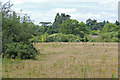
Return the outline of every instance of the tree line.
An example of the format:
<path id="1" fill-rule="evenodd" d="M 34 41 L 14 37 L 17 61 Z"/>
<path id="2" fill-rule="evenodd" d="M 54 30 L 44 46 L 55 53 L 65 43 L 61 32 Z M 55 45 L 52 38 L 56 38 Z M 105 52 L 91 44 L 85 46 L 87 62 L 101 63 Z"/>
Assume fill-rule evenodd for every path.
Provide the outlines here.
<path id="1" fill-rule="evenodd" d="M 86 23 L 82 22 L 77 22 L 79 21 L 70 18 L 71 16 L 67 14 L 67 15 L 64 13 L 60 13 L 62 14 L 57 13 L 54 20 L 53 24 L 50 22 L 40 22 L 41 26 L 39 26 L 37 30 L 38 30 L 37 35 L 33 35 L 33 38 L 30 40 L 33 42 L 119 42 L 119 40 L 120 34 L 119 36 L 120 28 L 119 30 L 120 26 L 120 24 L 116 19 L 115 23 L 111 23 L 108 21 L 98 22 L 97 20 L 93 19 L 93 20 L 89 18 L 90 19 L 86 20 Z M 49 24 L 51 25 L 48 25 Z"/>

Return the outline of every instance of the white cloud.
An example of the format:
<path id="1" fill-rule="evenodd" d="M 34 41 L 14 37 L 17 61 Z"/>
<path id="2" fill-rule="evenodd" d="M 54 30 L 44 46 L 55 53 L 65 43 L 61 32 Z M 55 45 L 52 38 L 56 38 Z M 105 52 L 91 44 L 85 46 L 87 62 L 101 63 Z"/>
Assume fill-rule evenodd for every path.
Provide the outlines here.
<path id="1" fill-rule="evenodd" d="M 38 22 L 44 22 L 45 21 L 49 22 L 53 22 L 55 18 L 56 13 L 59 13 L 57 12 L 61 13 L 65 13 L 70 15 L 71 17 L 71 19 L 75 19 L 79 21 L 79 22 L 83 21 L 84 22 L 89 18 L 99 20 L 97 21 L 109 20 L 111 22 L 115 22 L 116 17 L 117 17 L 114 13 L 104 12 L 100 12 L 99 14 L 95 12 L 90 12 L 84 13 L 86 12 L 81 12 L 78 10 L 74 8 L 56 8 L 49 10 L 45 12 L 37 11 L 33 12 L 35 13 L 31 12 L 28 11 L 29 14 L 28 15 L 32 18 L 30 19 L 35 20 L 35 23 L 38 24 L 40 23 Z"/>
<path id="2" fill-rule="evenodd" d="M 56 8 L 49 11 L 51 12 L 58 13 L 56 12 L 66 13 L 75 12 L 77 10 L 74 8 Z"/>
<path id="3" fill-rule="evenodd" d="M 98 13 L 94 12 L 87 12 L 81 13 L 83 12 L 79 11 L 75 8 L 55 8 L 44 12 L 41 11 L 43 10 L 33 11 L 35 12 L 31 11 L 33 10 L 29 11 L 23 9 L 23 13 L 26 14 L 26 13 L 30 16 L 33 21 L 34 19 L 36 24 L 37 23 L 38 25 L 39 21 L 49 21 L 53 22 L 55 17 L 56 13 L 60 12 L 61 13 L 65 13 L 71 15 L 71 18 L 76 19 L 79 21 L 84 21 L 89 18 L 96 19 L 100 21 L 107 20 L 112 21 L 110 22 L 114 22 L 114 21 L 117 17 L 117 15 L 111 12 L 102 12 Z M 35 0 L 37 1 L 33 0 L 11 0 L 12 3 L 16 5 L 26 3 L 27 5 L 27 2 L 35 3 L 50 2 L 59 2 L 57 3 L 62 2 L 96 2 L 102 6 L 104 6 L 107 10 L 107 8 L 112 9 L 113 9 L 113 10 L 117 8 L 117 5 L 119 0 L 51 0 L 53 1 L 49 0 Z M 15 6 L 14 10 L 18 12 L 18 13 L 20 13 L 19 10 L 20 12 L 21 8 L 16 8 Z M 1 2 L 6 2 L 9 0 L 4 0 Z M 72 5 L 70 6 L 72 7 Z M 90 7 L 89 5 L 88 7 Z"/>
<path id="4" fill-rule="evenodd" d="M 74 8 L 56 8 L 49 10 L 45 12 L 37 11 L 33 12 L 35 13 L 31 12 L 30 14 L 30 11 L 28 15 L 32 18 L 30 19 L 35 20 L 35 23 L 38 24 L 40 23 L 38 22 L 44 22 L 45 21 L 49 22 L 53 22 L 56 14 L 56 13 L 60 12 L 58 13 L 67 13 L 65 14 L 69 13 L 68 14 L 76 11 L 76 9 Z"/>
<path id="5" fill-rule="evenodd" d="M 105 5 L 103 6 L 115 7 L 117 4 L 119 0 L 51 0 L 53 1 L 49 0 L 35 0 L 37 1 L 33 0 L 12 0 L 10 1 L 14 4 L 21 4 L 27 2 L 37 3 L 46 2 L 98 2 L 100 4 Z M 1 2 L 7 2 L 9 0 L 4 0 Z"/>
<path id="6" fill-rule="evenodd" d="M 13 0 L 12 3 L 17 5 L 18 4 L 23 4 L 25 2 L 21 0 Z"/>
<path id="7" fill-rule="evenodd" d="M 98 20 L 98 22 L 100 22 L 104 20 L 107 20 L 111 22 L 115 22 L 115 20 L 114 20 L 116 17 L 117 16 L 111 13 L 103 13 L 105 14 L 101 13 L 97 14 L 98 13 L 87 12 L 89 13 L 82 13 L 70 14 L 71 15 L 73 19 L 77 19 L 79 22 L 83 21 L 84 22 L 89 18 Z"/>

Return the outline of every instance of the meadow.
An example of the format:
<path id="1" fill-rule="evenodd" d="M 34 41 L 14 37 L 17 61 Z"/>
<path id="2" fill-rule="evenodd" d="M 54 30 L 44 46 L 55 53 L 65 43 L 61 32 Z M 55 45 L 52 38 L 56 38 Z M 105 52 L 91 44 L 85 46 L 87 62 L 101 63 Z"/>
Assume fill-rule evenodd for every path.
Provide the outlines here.
<path id="1" fill-rule="evenodd" d="M 2 61 L 2 67 L 3 65 L 2 74 L 3 78 L 117 78 L 118 76 L 118 43 L 86 43 L 76 42 L 67 43 L 63 42 L 59 43 L 55 42 L 57 43 L 34 43 L 35 48 L 36 48 L 41 52 L 39 53 L 41 54 L 37 55 L 36 60 L 30 60 L 10 59 L 4 58 Z"/>

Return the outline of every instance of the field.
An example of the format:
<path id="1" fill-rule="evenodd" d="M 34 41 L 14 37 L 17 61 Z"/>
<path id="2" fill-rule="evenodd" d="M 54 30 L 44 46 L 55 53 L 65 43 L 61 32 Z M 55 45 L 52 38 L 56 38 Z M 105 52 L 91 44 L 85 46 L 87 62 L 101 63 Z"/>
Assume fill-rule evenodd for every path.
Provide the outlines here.
<path id="1" fill-rule="evenodd" d="M 35 43 L 34 46 L 39 50 L 40 50 L 41 55 L 40 53 L 36 58 L 36 60 L 22 60 L 18 59 L 14 60 L 13 59 L 9 60 L 7 59 L 3 59 L 3 78 L 43 78 L 117 78 L 118 76 L 118 43 Z"/>

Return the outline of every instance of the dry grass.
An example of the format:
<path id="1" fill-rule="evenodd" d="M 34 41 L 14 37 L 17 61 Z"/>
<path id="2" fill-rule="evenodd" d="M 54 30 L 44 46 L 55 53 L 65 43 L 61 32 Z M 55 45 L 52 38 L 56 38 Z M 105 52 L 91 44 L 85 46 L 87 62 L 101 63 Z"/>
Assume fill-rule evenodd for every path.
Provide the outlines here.
<path id="1" fill-rule="evenodd" d="M 118 44 L 116 43 L 39 43 L 35 44 L 35 47 L 40 50 L 41 54 L 37 56 L 37 60 L 28 60 L 16 61 L 16 60 L 11 63 L 4 63 L 3 66 L 3 77 L 7 77 L 18 78 L 20 77 L 25 78 L 117 78 L 118 76 Z"/>

